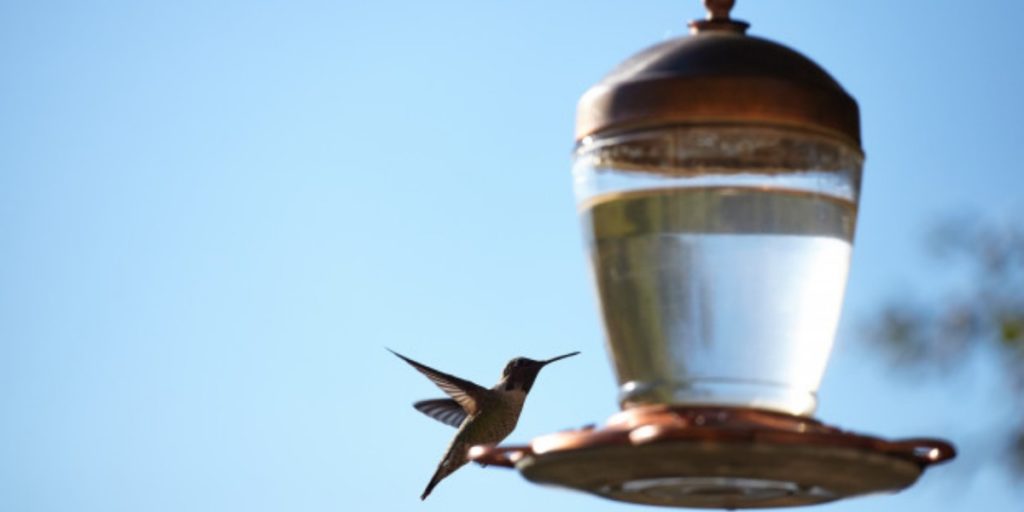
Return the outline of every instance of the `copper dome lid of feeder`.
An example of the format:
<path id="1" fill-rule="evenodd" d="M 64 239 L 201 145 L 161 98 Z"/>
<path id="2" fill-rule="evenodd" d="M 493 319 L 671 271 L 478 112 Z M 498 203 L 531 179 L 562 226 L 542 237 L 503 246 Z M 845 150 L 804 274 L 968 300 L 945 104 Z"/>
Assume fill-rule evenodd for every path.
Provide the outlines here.
<path id="1" fill-rule="evenodd" d="M 595 228 L 589 235 L 603 305 L 610 350 L 619 379 L 622 410 L 603 425 L 536 437 L 528 446 L 475 446 L 470 458 L 485 465 L 514 467 L 529 481 L 575 489 L 618 501 L 662 506 L 735 509 L 808 505 L 868 494 L 899 491 L 913 485 L 927 467 L 952 459 L 956 450 L 946 441 L 920 438 L 891 441 L 834 428 L 810 417 L 817 403 L 815 394 L 830 348 L 845 283 L 863 157 L 857 103 L 826 71 L 800 53 L 768 40 L 746 35 L 747 24 L 729 18 L 733 0 L 704 0 L 709 16 L 690 24 L 691 35 L 658 44 L 628 59 L 580 98 L 576 127 L 577 163 L 586 158 L 576 180 L 594 185 L 582 193 L 585 215 L 597 216 L 595 205 L 613 205 L 612 236 Z M 837 284 L 827 291 L 833 315 L 820 324 L 776 331 L 822 346 L 798 345 L 761 355 L 768 342 L 740 336 L 739 349 L 731 345 L 703 360 L 710 348 L 685 343 L 715 343 L 686 328 L 707 318 L 673 311 L 676 299 L 700 303 L 706 296 L 682 293 L 690 269 L 654 274 L 679 263 L 692 246 L 627 245 L 625 237 L 649 234 L 654 245 L 671 236 L 757 236 L 778 234 L 815 243 L 830 236 L 828 248 L 847 244 L 830 270 L 812 274 L 811 280 L 833 275 Z M 805 231 L 804 213 L 789 214 L 760 232 L 737 219 L 769 201 L 772 187 L 793 187 L 782 201 L 822 200 L 849 205 L 839 230 Z M 764 357 L 778 368 L 762 384 L 791 375 L 789 357 L 806 368 L 786 386 L 747 401 L 742 390 L 716 387 L 769 363 L 757 358 Z M 757 311 L 729 310 L 720 316 L 734 323 Z M 750 207 L 731 211 L 713 208 L 748 198 Z M 723 371 L 729 375 L 698 385 L 702 372 Z M 790 309 L 813 307 L 821 295 L 812 293 Z M 622 285 L 622 279 L 646 271 L 642 285 Z M 778 301 L 770 285 L 763 285 L 764 305 Z M 760 262 L 734 259 L 732 270 Z M 732 286 L 749 295 L 750 280 Z M 782 311 L 798 319 L 819 313 Z M 650 211 L 657 215 L 649 226 L 640 223 Z M 624 207 L 602 201 L 633 201 Z M 680 279 L 676 289 L 664 279 Z M 676 231 L 640 231 L 651 227 Z M 693 219 L 714 221 L 698 226 Z M 802 270 L 803 263 L 784 268 Z"/>
<path id="2" fill-rule="evenodd" d="M 745 125 L 760 124 L 789 126 L 842 138 L 859 147 L 860 143 L 859 111 L 855 100 L 821 67 L 796 51 L 766 39 L 746 35 L 748 23 L 728 18 L 734 0 L 718 1 L 705 1 L 709 12 L 708 19 L 690 22 L 691 36 L 672 39 L 646 49 L 626 60 L 583 95 L 578 106 L 576 137 L 578 141 L 594 134 L 673 124 L 735 123 Z"/>

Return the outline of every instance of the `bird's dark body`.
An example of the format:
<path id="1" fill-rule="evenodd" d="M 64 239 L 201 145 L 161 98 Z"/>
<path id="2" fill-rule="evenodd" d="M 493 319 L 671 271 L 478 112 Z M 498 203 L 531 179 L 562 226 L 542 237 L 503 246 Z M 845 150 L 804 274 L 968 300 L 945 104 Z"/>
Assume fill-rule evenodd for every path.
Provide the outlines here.
<path id="1" fill-rule="evenodd" d="M 441 480 L 469 462 L 468 451 L 473 445 L 497 444 L 510 435 L 516 426 L 527 394 L 520 390 L 508 391 L 492 389 L 493 395 L 491 400 L 476 414 L 468 417 L 464 420 L 454 438 L 448 447 L 434 475 L 421 497 L 423 500 Z"/>
<path id="2" fill-rule="evenodd" d="M 428 367 L 392 351 L 396 355 L 424 374 L 450 396 L 450 400 L 441 399 L 417 402 L 414 407 L 437 420 L 459 428 L 421 497 L 425 499 L 440 481 L 469 462 L 468 451 L 473 445 L 496 444 L 505 439 L 515 428 L 527 396 L 541 368 L 549 363 L 579 353 L 575 352 L 544 361 L 539 361 L 523 358 L 515 358 L 506 365 L 502 378 L 493 388 L 485 389 L 475 384 Z"/>

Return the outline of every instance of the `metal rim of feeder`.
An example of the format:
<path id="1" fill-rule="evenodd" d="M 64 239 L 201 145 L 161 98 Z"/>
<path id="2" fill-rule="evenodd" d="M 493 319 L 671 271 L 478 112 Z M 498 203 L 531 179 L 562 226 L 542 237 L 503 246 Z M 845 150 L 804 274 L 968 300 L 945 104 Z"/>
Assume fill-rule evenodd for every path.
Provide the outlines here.
<path id="1" fill-rule="evenodd" d="M 921 438 L 891 441 L 840 430 L 810 418 L 744 408 L 651 406 L 626 410 L 612 417 L 604 429 L 587 428 L 536 437 L 528 446 L 482 446 L 473 448 L 469 456 L 481 464 L 515 468 L 531 482 L 567 487 L 615 500 L 650 505 L 698 508 L 760 508 L 810 505 L 879 492 L 896 492 L 913 484 L 928 466 L 947 461 L 956 455 L 952 445 L 942 440 Z"/>

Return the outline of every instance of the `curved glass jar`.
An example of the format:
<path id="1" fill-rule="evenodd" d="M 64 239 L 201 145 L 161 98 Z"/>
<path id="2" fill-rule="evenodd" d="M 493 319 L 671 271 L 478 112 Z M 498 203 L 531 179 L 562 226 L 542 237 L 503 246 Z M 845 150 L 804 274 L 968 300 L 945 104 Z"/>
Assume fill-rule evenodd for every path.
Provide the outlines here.
<path id="1" fill-rule="evenodd" d="M 829 358 L 842 305 L 854 233 L 863 156 L 855 146 L 839 138 L 777 126 L 710 125 L 669 127 L 584 138 L 577 146 L 573 171 L 578 206 L 588 246 L 605 326 L 608 348 L 614 362 L 623 407 L 651 404 L 715 405 L 759 408 L 800 415 L 812 415 L 817 403 L 816 393 Z"/>

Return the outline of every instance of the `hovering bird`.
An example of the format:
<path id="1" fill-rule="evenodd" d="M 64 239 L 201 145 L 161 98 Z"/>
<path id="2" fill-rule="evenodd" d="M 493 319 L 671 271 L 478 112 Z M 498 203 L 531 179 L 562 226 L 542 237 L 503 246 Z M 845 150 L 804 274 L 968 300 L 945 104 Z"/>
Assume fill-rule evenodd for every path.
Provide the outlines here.
<path id="1" fill-rule="evenodd" d="M 406 362 L 422 373 L 447 394 L 450 398 L 419 401 L 414 404 L 415 409 L 441 422 L 459 429 L 421 496 L 421 500 L 425 499 L 440 481 L 469 462 L 467 451 L 474 445 L 498 443 L 510 434 L 515 428 L 527 395 L 543 366 L 580 353 L 577 351 L 542 361 L 519 357 L 508 362 L 498 383 L 489 390 L 474 383 L 431 368 L 388 349 L 392 353 Z"/>

